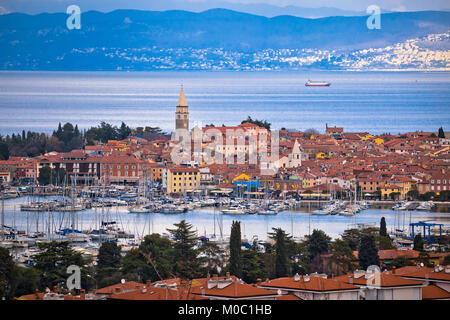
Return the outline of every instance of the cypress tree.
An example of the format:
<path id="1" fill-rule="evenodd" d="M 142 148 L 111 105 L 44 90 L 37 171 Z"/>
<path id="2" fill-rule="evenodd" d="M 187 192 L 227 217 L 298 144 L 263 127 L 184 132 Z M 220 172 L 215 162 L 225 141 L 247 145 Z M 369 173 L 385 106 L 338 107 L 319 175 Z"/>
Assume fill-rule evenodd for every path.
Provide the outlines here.
<path id="1" fill-rule="evenodd" d="M 380 223 L 380 230 L 379 232 L 380 236 L 387 236 L 387 231 L 385 217 L 382 217 Z"/>
<path id="2" fill-rule="evenodd" d="M 240 221 L 233 221 L 231 226 L 230 245 L 230 255 L 229 268 L 230 274 L 240 278 L 242 275 L 242 271 L 241 248 L 241 238 Z"/>
<path id="3" fill-rule="evenodd" d="M 275 240 L 275 255 L 276 253 L 275 262 L 275 277 L 279 277 L 289 276 L 289 266 L 288 253 L 286 243 L 290 238 L 285 232 L 285 231 L 280 228 L 272 228 L 274 232 L 269 234 L 270 238 Z"/>
<path id="4" fill-rule="evenodd" d="M 414 245 L 413 249 L 419 251 L 423 251 L 424 249 L 424 245 L 423 240 L 420 234 L 416 234 L 414 238 Z"/>
<path id="5" fill-rule="evenodd" d="M 370 235 L 369 235 L 362 237 L 360 247 L 358 252 L 358 256 L 360 267 L 363 269 L 367 269 L 370 265 L 374 265 L 379 266 L 379 258 L 374 237 Z"/>
<path id="6" fill-rule="evenodd" d="M 438 137 L 441 138 L 445 138 L 445 134 L 443 129 L 441 126 L 438 131 Z"/>

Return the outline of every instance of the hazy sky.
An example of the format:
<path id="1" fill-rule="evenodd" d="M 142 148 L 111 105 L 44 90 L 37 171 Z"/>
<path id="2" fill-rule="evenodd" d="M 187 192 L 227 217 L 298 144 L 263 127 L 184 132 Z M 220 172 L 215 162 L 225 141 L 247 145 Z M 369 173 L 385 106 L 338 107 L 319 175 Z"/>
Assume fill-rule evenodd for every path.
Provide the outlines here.
<path id="1" fill-rule="evenodd" d="M 330 7 L 353 11 L 364 11 L 370 5 L 374 4 L 386 10 L 395 11 L 441 10 L 444 9 L 450 9 L 450 0 L 0 0 L 0 13 L 17 12 L 35 13 L 40 12 L 63 12 L 68 5 L 75 4 L 79 5 L 85 10 L 91 10 L 110 11 L 116 9 L 129 9 L 160 10 L 175 9 L 179 7 L 188 11 L 191 5 L 194 11 L 199 4 L 214 7 L 220 7 L 222 3 L 245 4 L 268 4 L 278 6 L 284 6 L 293 5 L 301 7 L 315 8 L 320 7 Z"/>

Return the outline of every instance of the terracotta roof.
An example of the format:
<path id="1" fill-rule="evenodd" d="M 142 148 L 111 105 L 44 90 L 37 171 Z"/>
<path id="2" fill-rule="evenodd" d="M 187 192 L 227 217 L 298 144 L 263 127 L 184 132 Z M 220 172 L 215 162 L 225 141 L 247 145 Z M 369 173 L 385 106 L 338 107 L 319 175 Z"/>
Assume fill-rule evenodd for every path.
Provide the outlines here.
<path id="1" fill-rule="evenodd" d="M 426 279 L 443 281 L 450 282 L 450 273 L 445 272 L 447 268 L 450 268 L 450 266 L 444 266 L 441 271 L 436 272 L 435 268 L 428 268 L 424 267 L 417 271 L 410 273 L 409 273 L 402 275 L 403 277 L 408 278 Z"/>
<path id="2" fill-rule="evenodd" d="M 172 167 L 174 168 L 170 168 L 168 169 L 172 172 L 199 172 L 199 170 L 198 168 L 186 167 Z"/>
<path id="3" fill-rule="evenodd" d="M 115 293 L 120 290 L 120 292 L 122 292 L 130 290 L 136 290 L 137 288 L 141 288 L 145 285 L 144 284 L 132 281 L 116 284 L 103 288 L 99 289 L 94 292 L 97 294 L 111 294 Z"/>
<path id="4" fill-rule="evenodd" d="M 114 294 L 108 297 L 108 299 L 119 300 L 209 300 L 209 298 L 202 296 L 195 295 L 189 292 L 188 288 L 179 289 L 177 288 L 164 288 L 151 286 L 141 285 L 143 286 L 139 289 L 123 293 Z"/>
<path id="5" fill-rule="evenodd" d="M 446 299 L 450 299 L 450 293 L 443 289 L 435 285 L 431 285 L 427 286 L 422 287 L 422 300 L 429 300 Z"/>
<path id="6" fill-rule="evenodd" d="M 387 250 L 379 250 L 378 253 L 380 260 L 391 260 L 401 256 L 405 256 L 406 258 L 415 259 L 419 257 L 419 252 L 415 250 L 408 249 L 404 250 L 394 249 L 389 249 Z M 353 255 L 354 255 L 357 260 L 358 258 L 358 251 L 353 251 Z"/>
<path id="7" fill-rule="evenodd" d="M 291 294 L 287 294 L 285 295 L 281 295 L 276 298 L 276 300 L 303 300 L 295 295 Z"/>
<path id="8" fill-rule="evenodd" d="M 231 278 L 229 283 L 226 282 L 227 279 L 221 280 L 224 286 L 223 288 L 218 288 L 217 285 L 210 289 L 208 289 L 208 282 L 201 286 L 196 286 L 191 289 L 192 293 L 199 295 L 216 297 L 236 299 L 238 298 L 267 297 L 274 296 L 277 294 L 272 291 L 260 288 L 250 284 L 247 284 L 237 279 Z M 210 279 L 211 283 L 215 280 Z"/>
<path id="9" fill-rule="evenodd" d="M 393 287 L 416 286 L 420 286 L 422 283 L 418 281 L 405 279 L 399 276 L 394 275 L 380 272 L 374 275 L 374 277 L 370 279 L 366 279 L 365 275 L 360 276 L 362 277 L 355 278 L 355 274 L 345 275 L 333 278 L 337 281 L 348 283 L 356 285 L 372 285 L 378 287 Z"/>
<path id="10" fill-rule="evenodd" d="M 260 286 L 263 287 L 280 288 L 297 290 L 323 292 L 330 291 L 353 290 L 360 289 L 356 286 L 352 285 L 332 279 L 327 279 L 317 276 L 310 276 L 309 281 L 305 282 L 304 280 L 304 276 L 300 276 L 300 280 L 295 282 L 294 277 L 287 277 L 279 278 L 260 283 Z"/>

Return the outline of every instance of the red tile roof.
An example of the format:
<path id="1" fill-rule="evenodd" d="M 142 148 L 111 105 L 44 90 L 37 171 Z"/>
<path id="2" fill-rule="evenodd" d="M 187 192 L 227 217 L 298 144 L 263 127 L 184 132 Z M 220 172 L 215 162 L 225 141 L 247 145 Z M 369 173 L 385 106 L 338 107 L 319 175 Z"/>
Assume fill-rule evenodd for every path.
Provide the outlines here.
<path id="1" fill-rule="evenodd" d="M 267 297 L 276 296 L 275 292 L 257 287 L 255 285 L 247 284 L 237 279 L 231 279 L 228 284 L 225 279 L 218 281 L 224 284 L 224 288 L 218 288 L 217 285 L 210 289 L 208 289 L 208 282 L 201 286 L 192 287 L 192 293 L 194 294 L 213 297 L 234 299 L 258 297 L 259 298 Z M 210 279 L 211 283 L 215 280 Z"/>
<path id="2" fill-rule="evenodd" d="M 114 294 L 108 297 L 108 299 L 117 300 L 209 300 L 209 298 L 192 294 L 189 290 L 189 288 L 182 288 L 184 289 L 176 288 L 174 289 L 165 287 L 165 288 L 150 286 L 143 285 L 140 289 L 129 291 L 129 292 Z"/>
<path id="3" fill-rule="evenodd" d="M 443 289 L 435 285 L 430 285 L 428 286 L 424 286 L 422 289 L 422 300 L 427 300 L 450 299 L 450 293 Z"/>
<path id="4" fill-rule="evenodd" d="M 295 290 L 310 291 L 323 292 L 330 291 L 353 290 L 360 289 L 356 286 L 352 285 L 333 279 L 327 279 L 317 276 L 310 276 L 309 281 L 305 282 L 304 280 L 304 276 L 300 276 L 300 280 L 295 282 L 294 277 L 287 277 L 279 278 L 260 283 L 261 287 L 269 288 L 291 289 Z"/>
<path id="5" fill-rule="evenodd" d="M 378 287 L 393 287 L 416 286 L 420 286 L 422 283 L 418 281 L 405 279 L 399 276 L 394 275 L 381 272 L 373 275 L 373 278 L 369 279 L 366 279 L 365 275 L 360 276 L 362 277 L 355 278 L 355 274 L 345 275 L 333 278 L 335 280 L 341 282 L 357 285 L 364 285 L 362 286 L 370 285 Z"/>

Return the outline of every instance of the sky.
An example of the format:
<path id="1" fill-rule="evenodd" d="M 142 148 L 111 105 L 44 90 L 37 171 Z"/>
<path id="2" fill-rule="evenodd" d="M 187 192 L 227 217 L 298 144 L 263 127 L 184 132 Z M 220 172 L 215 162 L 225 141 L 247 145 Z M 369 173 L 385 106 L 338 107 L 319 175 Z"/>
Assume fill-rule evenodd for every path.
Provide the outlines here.
<path id="1" fill-rule="evenodd" d="M 195 11 L 200 11 L 211 8 L 232 6 L 232 9 L 246 8 L 250 5 L 255 6 L 264 6 L 264 10 L 270 15 L 271 8 L 266 5 L 281 7 L 288 6 L 293 6 L 309 8 L 328 7 L 357 12 L 365 11 L 368 6 L 373 5 L 377 5 L 384 10 L 393 11 L 447 10 L 450 10 L 450 0 L 37 0 L 0 0 L 0 14 L 12 12 L 21 12 L 33 14 L 44 12 L 64 12 L 67 7 L 72 4 L 79 5 L 84 11 L 89 10 L 97 10 L 106 12 L 118 9 L 166 10 L 175 9 L 179 9 Z"/>

